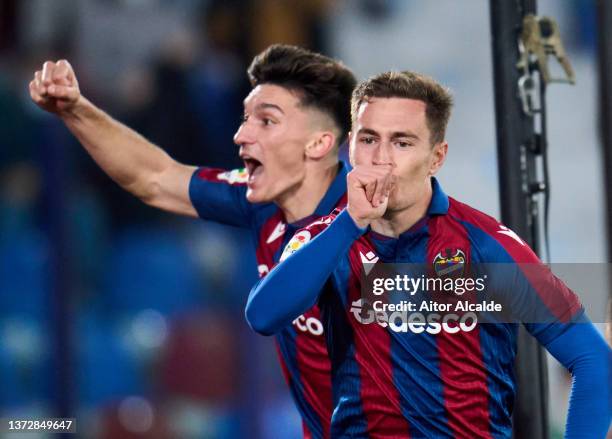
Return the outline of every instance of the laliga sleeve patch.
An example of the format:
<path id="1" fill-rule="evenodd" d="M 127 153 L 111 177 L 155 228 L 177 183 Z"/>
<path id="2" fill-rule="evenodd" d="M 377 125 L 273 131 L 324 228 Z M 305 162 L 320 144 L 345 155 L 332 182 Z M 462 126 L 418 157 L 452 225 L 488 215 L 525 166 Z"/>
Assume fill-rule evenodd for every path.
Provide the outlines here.
<path id="1" fill-rule="evenodd" d="M 218 174 L 218 180 L 226 181 L 230 184 L 243 184 L 248 182 L 248 173 L 245 167 L 240 169 L 235 169 L 230 171 L 226 171 Z"/>
<path id="2" fill-rule="evenodd" d="M 292 254 L 296 252 L 308 242 L 310 241 L 311 237 L 311 233 L 307 230 L 302 230 L 294 235 L 285 248 L 283 254 L 281 255 L 280 262 L 284 261 L 288 257 Z"/>

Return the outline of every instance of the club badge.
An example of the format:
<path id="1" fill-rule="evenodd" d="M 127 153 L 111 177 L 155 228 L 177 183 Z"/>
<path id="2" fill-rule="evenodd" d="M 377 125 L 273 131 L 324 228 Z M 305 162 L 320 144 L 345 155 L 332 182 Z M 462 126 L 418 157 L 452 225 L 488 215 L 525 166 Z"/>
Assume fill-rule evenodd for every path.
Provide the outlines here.
<path id="1" fill-rule="evenodd" d="M 447 248 L 442 252 L 439 252 L 434 259 L 433 266 L 435 272 L 437 276 L 441 277 L 450 275 L 455 276 L 462 276 L 464 271 L 466 260 L 465 254 L 461 249 Z"/>

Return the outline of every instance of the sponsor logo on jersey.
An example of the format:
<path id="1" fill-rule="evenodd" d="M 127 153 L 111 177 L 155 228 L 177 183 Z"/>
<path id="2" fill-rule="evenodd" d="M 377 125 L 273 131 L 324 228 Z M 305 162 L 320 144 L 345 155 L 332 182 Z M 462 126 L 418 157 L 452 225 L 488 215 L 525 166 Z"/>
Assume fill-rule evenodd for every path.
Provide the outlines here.
<path id="1" fill-rule="evenodd" d="M 462 332 L 470 332 L 476 328 L 478 323 L 476 313 L 472 312 L 468 312 L 461 315 L 450 313 L 441 314 L 437 313 L 430 313 L 424 314 L 419 312 L 397 311 L 392 312 L 381 310 L 375 311 L 372 306 L 365 306 L 362 298 L 351 303 L 351 307 L 349 311 L 357 322 L 364 325 L 367 325 L 375 323 L 394 332 L 401 333 L 410 333 L 419 334 L 424 332 L 434 335 L 443 332 L 451 334 Z"/>
<path id="2" fill-rule="evenodd" d="M 315 336 L 319 336 L 323 334 L 323 326 L 320 320 L 315 317 L 307 317 L 302 314 L 291 323 L 301 332 L 309 333 Z"/>
<path id="3" fill-rule="evenodd" d="M 439 252 L 434 259 L 433 266 L 435 273 L 440 277 L 448 275 L 456 275 L 461 276 L 464 271 L 466 260 L 465 254 L 461 249 L 447 248 L 443 252 Z"/>
<path id="4" fill-rule="evenodd" d="M 305 244 L 310 241 L 311 237 L 311 233 L 307 230 L 302 230 L 293 236 L 285 248 L 283 253 L 281 256 L 280 261 L 283 261 L 292 254 L 299 250 Z"/>
<path id="5" fill-rule="evenodd" d="M 242 168 L 223 172 L 217 175 L 217 179 L 224 181 L 226 181 L 230 184 L 247 183 L 249 177 L 246 168 Z"/>

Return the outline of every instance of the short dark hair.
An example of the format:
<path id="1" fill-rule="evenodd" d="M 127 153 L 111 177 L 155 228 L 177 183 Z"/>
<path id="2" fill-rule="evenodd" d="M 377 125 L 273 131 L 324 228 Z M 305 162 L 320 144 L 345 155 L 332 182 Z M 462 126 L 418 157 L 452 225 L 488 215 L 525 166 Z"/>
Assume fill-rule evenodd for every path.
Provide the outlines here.
<path id="1" fill-rule="evenodd" d="M 354 90 L 351 103 L 352 122 L 356 120 L 357 114 L 362 103 L 367 101 L 371 98 L 390 98 L 394 97 L 420 100 L 426 104 L 426 122 L 431 134 L 430 140 L 433 145 L 444 140 L 447 126 L 452 110 L 453 100 L 449 90 L 430 77 L 410 71 L 397 72 L 389 71 L 374 76 L 359 84 Z"/>
<path id="2" fill-rule="evenodd" d="M 262 84 L 272 84 L 284 87 L 289 90 L 299 92 L 301 105 L 314 108 L 330 116 L 340 130 L 339 144 L 345 139 L 350 129 L 351 122 L 350 113 L 350 102 L 352 93 L 356 83 L 355 77 L 351 71 L 339 61 L 328 57 L 296 46 L 275 44 L 269 47 L 254 58 L 248 69 L 249 79 L 253 87 Z"/>

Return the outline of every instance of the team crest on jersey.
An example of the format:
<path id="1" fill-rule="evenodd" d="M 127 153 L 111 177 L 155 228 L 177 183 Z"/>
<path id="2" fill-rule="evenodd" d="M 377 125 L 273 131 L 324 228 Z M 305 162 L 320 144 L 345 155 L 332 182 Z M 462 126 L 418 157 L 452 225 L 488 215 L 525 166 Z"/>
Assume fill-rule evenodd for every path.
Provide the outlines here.
<path id="1" fill-rule="evenodd" d="M 223 172 L 218 174 L 217 177 L 220 180 L 226 181 L 230 184 L 247 183 L 248 179 L 248 173 L 246 168 L 242 168 Z"/>
<path id="2" fill-rule="evenodd" d="M 280 261 L 283 261 L 292 254 L 299 250 L 305 244 L 310 241 L 311 237 L 311 233 L 307 230 L 302 230 L 294 235 L 285 248 L 283 253 L 281 256 Z"/>
<path id="3" fill-rule="evenodd" d="M 440 277 L 452 274 L 453 275 L 462 276 L 465 266 L 466 260 L 465 253 L 460 249 L 450 248 L 446 248 L 443 252 L 439 252 L 434 259 L 433 266 L 435 273 Z"/>

